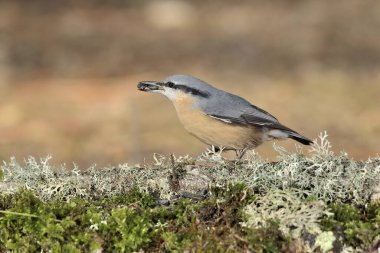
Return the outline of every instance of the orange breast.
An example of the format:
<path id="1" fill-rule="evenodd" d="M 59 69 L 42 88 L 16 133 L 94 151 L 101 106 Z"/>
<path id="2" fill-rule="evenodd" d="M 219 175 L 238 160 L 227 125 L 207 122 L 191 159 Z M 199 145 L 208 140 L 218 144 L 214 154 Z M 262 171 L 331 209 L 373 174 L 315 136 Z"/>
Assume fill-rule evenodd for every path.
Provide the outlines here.
<path id="1" fill-rule="evenodd" d="M 234 124 L 230 124 L 208 116 L 200 110 L 194 106 L 192 98 L 186 94 L 178 97 L 173 103 L 176 109 L 179 118 L 187 131 L 202 141 L 210 145 L 218 146 L 222 146 L 226 148 L 233 149 L 254 148 L 262 143 L 262 133 L 253 127 L 247 126 L 247 127 Z"/>

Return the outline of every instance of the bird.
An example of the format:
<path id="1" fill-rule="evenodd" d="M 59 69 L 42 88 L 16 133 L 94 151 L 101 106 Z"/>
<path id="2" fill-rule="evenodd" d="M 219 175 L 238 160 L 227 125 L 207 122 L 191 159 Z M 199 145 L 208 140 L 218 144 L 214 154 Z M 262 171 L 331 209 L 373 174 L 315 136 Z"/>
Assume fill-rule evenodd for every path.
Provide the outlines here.
<path id="1" fill-rule="evenodd" d="M 214 148 L 213 151 L 226 150 L 235 150 L 239 159 L 243 157 L 247 150 L 251 150 L 268 141 L 279 139 L 283 139 L 290 138 L 305 145 L 310 145 L 314 142 L 280 123 L 277 118 L 266 111 L 252 104 L 242 97 L 238 96 L 217 88 L 191 75 L 172 75 L 160 81 L 142 81 L 138 83 L 137 87 L 140 91 L 156 93 L 160 93 L 167 97 L 173 104 L 176 110 L 179 120 L 187 131 L 198 139 Z"/>

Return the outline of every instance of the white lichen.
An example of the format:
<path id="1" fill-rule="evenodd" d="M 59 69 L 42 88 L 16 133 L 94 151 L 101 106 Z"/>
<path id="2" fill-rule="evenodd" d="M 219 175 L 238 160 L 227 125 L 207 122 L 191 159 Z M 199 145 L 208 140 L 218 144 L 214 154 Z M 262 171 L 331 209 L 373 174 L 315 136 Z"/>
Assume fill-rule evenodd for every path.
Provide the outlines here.
<path id="1" fill-rule="evenodd" d="M 176 193 L 171 187 L 168 178 L 174 174 L 178 181 L 178 190 L 195 192 L 211 185 L 225 185 L 232 182 L 242 183 L 262 196 L 276 189 L 295 193 L 298 198 L 305 199 L 309 197 L 330 202 L 349 202 L 355 204 L 364 204 L 377 196 L 380 179 L 380 157 L 373 158 L 366 161 L 355 161 L 349 158 L 346 153 L 335 155 L 331 150 L 331 145 L 327 139 L 327 134 L 323 133 L 311 148 L 308 155 L 304 155 L 301 148 L 297 147 L 297 152 L 291 153 L 279 146 L 275 145 L 279 158 L 279 162 L 270 162 L 261 158 L 258 154 L 253 151 L 248 152 L 246 159 L 239 161 L 229 161 L 223 158 L 221 152 L 214 153 L 210 150 L 197 158 L 154 155 L 154 164 L 148 164 L 143 166 L 124 164 L 113 167 L 79 169 L 76 165 L 70 170 L 63 165 L 59 166 L 50 165 L 51 155 L 38 160 L 33 157 L 28 157 L 22 165 L 13 157 L 0 167 L 3 172 L 3 180 L 0 184 L 0 189 L 4 192 L 14 192 L 20 187 L 25 187 L 34 191 L 43 201 L 58 197 L 65 200 L 75 197 L 95 199 L 101 196 L 107 197 L 125 193 L 133 187 L 138 187 L 143 191 L 159 192 L 160 196 L 167 198 Z"/>
<path id="2" fill-rule="evenodd" d="M 327 209 L 326 205 L 321 201 L 303 201 L 299 198 L 298 198 L 296 193 L 277 190 L 273 190 L 257 199 L 252 203 L 246 206 L 243 210 L 246 220 L 242 225 L 246 227 L 252 227 L 256 228 L 261 227 L 265 227 L 269 222 L 273 221 L 278 222 L 280 230 L 286 235 L 290 235 L 294 238 L 300 237 L 302 232 L 306 231 L 312 234 L 318 234 L 322 232 L 319 226 L 319 221 L 322 216 L 331 214 Z"/>

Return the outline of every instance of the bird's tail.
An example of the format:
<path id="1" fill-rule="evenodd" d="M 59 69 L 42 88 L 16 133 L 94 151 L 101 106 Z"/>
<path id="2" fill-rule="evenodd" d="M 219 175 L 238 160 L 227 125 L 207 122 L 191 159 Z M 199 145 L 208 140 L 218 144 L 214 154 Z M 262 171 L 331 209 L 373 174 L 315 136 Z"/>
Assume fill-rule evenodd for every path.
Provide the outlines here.
<path id="1" fill-rule="evenodd" d="M 305 145 L 310 145 L 314 142 L 309 139 L 295 132 L 290 132 L 289 134 L 289 138 L 293 139 Z"/>
<path id="2" fill-rule="evenodd" d="M 301 135 L 293 130 L 289 128 L 279 124 L 280 125 L 276 125 L 270 132 L 269 130 L 269 136 L 274 137 L 272 138 L 279 139 L 290 138 L 299 142 L 305 145 L 310 145 L 314 142 L 313 141 Z"/>

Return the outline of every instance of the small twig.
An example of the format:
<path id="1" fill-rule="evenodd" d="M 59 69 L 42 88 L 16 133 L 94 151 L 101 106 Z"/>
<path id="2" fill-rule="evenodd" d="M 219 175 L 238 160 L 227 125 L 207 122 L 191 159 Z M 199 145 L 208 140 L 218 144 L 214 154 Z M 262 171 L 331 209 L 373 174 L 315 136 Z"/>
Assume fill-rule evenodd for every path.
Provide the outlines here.
<path id="1" fill-rule="evenodd" d="M 0 210 L 0 213 L 11 215 L 15 215 L 28 217 L 39 218 L 43 218 L 40 216 L 36 215 L 27 213 L 23 213 L 10 211 Z M 55 219 L 53 219 L 57 222 L 62 222 L 61 220 Z"/>

